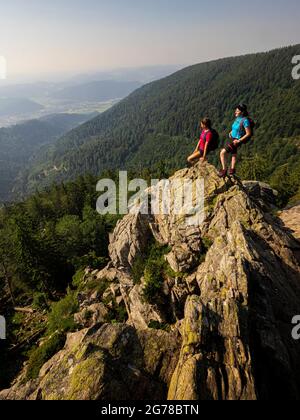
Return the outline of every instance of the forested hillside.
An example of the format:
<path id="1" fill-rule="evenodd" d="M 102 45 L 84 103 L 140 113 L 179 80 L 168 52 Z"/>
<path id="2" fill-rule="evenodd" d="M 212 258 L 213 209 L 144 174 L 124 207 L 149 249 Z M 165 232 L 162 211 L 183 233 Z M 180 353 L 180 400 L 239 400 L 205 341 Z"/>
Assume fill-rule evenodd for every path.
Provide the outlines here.
<path id="1" fill-rule="evenodd" d="M 85 269 L 89 266 L 92 270 L 104 268 L 108 261 L 108 250 L 109 236 L 120 216 L 107 215 L 103 217 L 96 212 L 96 201 L 99 195 L 95 188 L 97 177 L 85 176 L 73 182 L 52 187 L 42 193 L 36 193 L 22 203 L 7 205 L 0 208 L 0 301 L 1 315 L 5 315 L 7 322 L 8 339 L 4 341 L 0 340 L 0 390 L 8 385 L 21 368 L 24 360 L 30 359 L 31 366 L 29 375 L 35 376 L 42 364 L 64 345 L 66 333 L 76 328 L 72 315 L 78 310 L 77 295 L 81 292 L 80 283 Z M 168 176 L 158 168 L 152 174 L 147 170 L 130 174 L 130 178 L 141 177 L 148 180 Z M 49 343 L 39 349 L 36 342 L 43 337 L 52 337 Z M 106 172 L 101 175 L 118 181 L 118 173 Z M 28 307 L 35 313 L 14 311 L 16 307 Z M 124 314 L 116 306 L 115 320 L 123 319 Z M 96 281 L 92 286 L 99 291 L 102 286 Z M 58 337 L 52 333 L 60 331 Z"/>
<path id="2" fill-rule="evenodd" d="M 0 202 L 10 200 L 13 196 L 12 191 L 15 186 L 16 179 L 19 174 L 30 161 L 34 160 L 35 154 L 44 146 L 49 146 L 62 135 L 93 117 L 95 114 L 85 115 L 59 114 L 46 117 L 39 120 L 34 120 L 10 127 L 0 129 Z M 20 178 L 20 182 L 24 181 Z"/>
<path id="3" fill-rule="evenodd" d="M 186 153 L 194 147 L 196 138 L 199 134 L 199 119 L 207 114 L 213 119 L 224 140 L 226 139 L 232 123 L 234 106 L 241 101 L 248 104 L 253 117 L 257 122 L 255 141 L 243 149 L 242 157 L 245 159 L 239 170 L 242 176 L 270 181 L 284 193 L 283 202 L 296 194 L 299 187 L 299 151 L 300 117 L 299 108 L 300 82 L 292 79 L 292 56 L 299 54 L 300 45 L 264 53 L 224 59 L 189 67 L 159 81 L 151 83 L 139 89 L 108 111 L 62 137 L 42 160 L 29 171 L 27 182 L 29 192 L 54 182 L 73 178 L 88 172 L 96 175 L 105 169 L 126 168 L 138 165 L 151 166 L 153 162 L 164 160 L 167 167 L 177 168 L 185 163 Z M 286 185 L 278 185 L 278 181 L 284 181 Z M 55 165 L 58 171 L 51 171 Z M 40 177 L 46 171 L 47 177 Z"/>

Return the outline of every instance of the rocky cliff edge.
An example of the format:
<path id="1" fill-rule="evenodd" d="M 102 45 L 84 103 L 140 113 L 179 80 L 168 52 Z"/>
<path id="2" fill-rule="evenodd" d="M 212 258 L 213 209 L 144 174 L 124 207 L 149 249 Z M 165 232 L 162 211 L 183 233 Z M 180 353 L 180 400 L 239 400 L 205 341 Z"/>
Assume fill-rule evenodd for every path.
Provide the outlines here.
<path id="1" fill-rule="evenodd" d="M 205 178 L 205 220 L 200 226 L 188 226 L 184 216 L 175 215 L 171 208 L 170 215 L 129 214 L 120 221 L 110 239 L 110 264 L 102 271 L 86 270 L 84 282 L 107 282 L 105 294 L 86 294 L 80 297 L 80 312 L 74 316 L 79 326 L 78 331 L 69 335 L 64 349 L 43 366 L 37 380 L 26 383 L 20 377 L 13 387 L 0 393 L 0 399 L 45 399 L 122 400 L 130 399 L 185 400 L 249 400 L 279 398 L 300 399 L 300 343 L 292 338 L 292 318 L 300 312 L 300 244 L 274 214 L 274 192 L 266 184 L 246 183 L 231 179 L 220 180 L 214 167 L 206 164 L 177 172 L 171 180 Z M 151 268 L 145 269 L 139 280 L 137 267 L 143 265 L 149 256 L 149 245 L 155 243 L 164 248 L 164 266 L 154 266 L 156 292 L 151 294 Z M 111 302 L 126 309 L 128 321 L 122 323 L 108 323 L 106 316 L 112 306 Z M 89 317 L 83 315 L 88 311 Z"/>

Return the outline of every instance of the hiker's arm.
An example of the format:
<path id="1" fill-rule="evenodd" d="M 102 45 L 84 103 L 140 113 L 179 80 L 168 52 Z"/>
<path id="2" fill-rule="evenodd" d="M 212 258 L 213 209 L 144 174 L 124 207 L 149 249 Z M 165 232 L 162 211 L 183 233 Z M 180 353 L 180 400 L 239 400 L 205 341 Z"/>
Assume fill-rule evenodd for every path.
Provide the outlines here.
<path id="1" fill-rule="evenodd" d="M 245 127 L 246 135 L 239 140 L 241 143 L 245 141 L 251 137 L 252 135 L 252 131 L 250 127 L 247 127 L 246 129 Z"/>
<path id="2" fill-rule="evenodd" d="M 233 141 L 235 142 L 233 143 L 237 145 L 242 143 L 244 142 L 248 139 L 252 137 L 252 131 L 250 127 L 247 127 L 246 129 L 245 127 L 246 135 L 241 138 L 241 139 Z"/>
<path id="3" fill-rule="evenodd" d="M 202 156 L 202 161 L 206 161 L 206 159 L 208 152 L 209 145 L 210 143 L 213 139 L 213 134 L 214 133 L 210 132 L 208 134 L 207 132 L 205 146 L 204 151 L 203 158 Z"/>
<path id="4" fill-rule="evenodd" d="M 208 142 L 206 142 L 204 150 L 204 155 L 203 153 L 202 161 L 205 161 L 207 156 L 208 144 Z"/>

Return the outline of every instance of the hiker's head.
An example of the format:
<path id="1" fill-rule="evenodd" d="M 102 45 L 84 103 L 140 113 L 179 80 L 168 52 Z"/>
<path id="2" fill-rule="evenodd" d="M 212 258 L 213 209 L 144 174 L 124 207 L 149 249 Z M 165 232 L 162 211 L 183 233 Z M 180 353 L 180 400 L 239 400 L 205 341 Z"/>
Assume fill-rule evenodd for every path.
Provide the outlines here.
<path id="1" fill-rule="evenodd" d="M 208 118 L 204 118 L 201 122 L 201 129 L 206 129 L 210 130 L 212 127 L 212 121 Z"/>
<path id="2" fill-rule="evenodd" d="M 243 117 L 248 117 L 249 114 L 248 111 L 247 105 L 243 104 L 239 104 L 236 109 L 235 114 L 236 117 L 242 116 Z"/>

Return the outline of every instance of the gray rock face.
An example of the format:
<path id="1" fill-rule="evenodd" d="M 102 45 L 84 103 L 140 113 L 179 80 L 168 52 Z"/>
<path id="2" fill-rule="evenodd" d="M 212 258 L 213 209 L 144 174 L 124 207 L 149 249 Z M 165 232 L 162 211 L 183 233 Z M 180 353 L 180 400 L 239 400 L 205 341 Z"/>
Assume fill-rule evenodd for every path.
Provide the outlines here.
<path id="1" fill-rule="evenodd" d="M 139 214 L 135 215 L 130 214 L 119 222 L 116 229 L 112 235 L 111 239 L 111 243 L 109 248 L 111 260 L 115 268 L 117 268 L 125 271 L 131 268 L 136 257 L 141 254 L 147 245 L 148 240 L 151 236 L 151 230 L 149 225 L 150 217 Z"/>
<path id="2" fill-rule="evenodd" d="M 188 226 L 186 218 L 191 216 L 176 215 L 173 207 L 168 215 L 127 215 L 117 226 L 111 238 L 110 248 L 111 262 L 105 270 L 93 274 L 100 282 L 107 278 L 111 283 L 110 289 L 126 307 L 128 314 L 128 324 L 108 325 L 98 316 L 87 329 L 69 337 L 66 347 L 42 368 L 39 379 L 24 386 L 18 384 L 10 390 L 0 392 L 0 399 L 130 399 L 134 394 L 139 399 L 200 400 L 248 400 L 281 398 L 300 399 L 300 342 L 292 339 L 292 318 L 300 313 L 300 244 L 272 213 L 272 191 L 268 186 L 255 183 L 242 184 L 237 180 L 221 180 L 212 166 L 206 164 L 177 172 L 172 179 L 182 180 L 204 178 L 205 214 L 203 223 L 198 226 Z M 135 284 L 133 272 L 136 259 L 145 256 L 148 244 L 153 240 L 170 247 L 165 259 L 173 271 L 173 277 L 163 277 L 162 293 L 165 304 L 146 303 L 143 294 L 145 283 L 143 277 L 140 284 Z M 169 332 L 153 330 L 148 327 L 153 320 L 158 325 L 169 323 Z M 99 304 L 93 309 L 100 309 L 101 303 L 88 300 L 86 308 Z"/>
<path id="3" fill-rule="evenodd" d="M 285 210 L 281 212 L 279 216 L 287 228 L 291 230 L 291 231 L 298 240 L 300 240 L 300 204 L 295 206 L 294 206 Z"/>
<path id="4" fill-rule="evenodd" d="M 137 400 L 152 399 L 159 399 L 161 395 L 166 394 L 170 380 L 178 359 L 178 340 L 176 336 L 160 331 L 139 331 L 127 325 L 105 325 L 83 330 L 78 333 L 70 334 L 64 349 L 50 360 L 42 369 L 38 380 L 30 382 L 25 386 L 17 385 L 10 389 L 1 393 L 0 399 L 29 400 L 124 400 L 133 398 Z"/>

